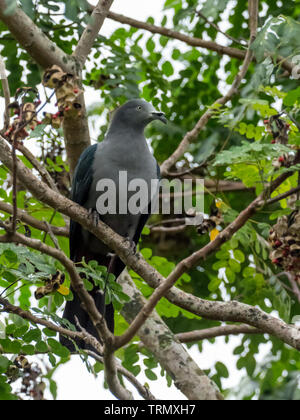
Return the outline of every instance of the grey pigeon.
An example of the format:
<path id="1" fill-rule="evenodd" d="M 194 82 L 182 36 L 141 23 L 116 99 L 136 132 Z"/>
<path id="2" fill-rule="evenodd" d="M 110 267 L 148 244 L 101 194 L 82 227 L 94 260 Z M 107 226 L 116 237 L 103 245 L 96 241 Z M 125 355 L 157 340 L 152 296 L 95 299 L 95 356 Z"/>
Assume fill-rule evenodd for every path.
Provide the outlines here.
<path id="1" fill-rule="evenodd" d="M 138 244 L 142 231 L 151 213 L 151 204 L 156 200 L 158 191 L 150 197 L 143 211 L 133 214 L 123 211 L 134 194 L 125 190 L 132 180 L 140 179 L 151 189 L 151 183 L 160 177 L 159 166 L 150 151 L 144 135 L 145 128 L 151 121 L 158 120 L 167 123 L 165 115 L 156 111 L 152 105 L 142 100 L 137 99 L 130 101 L 115 111 L 110 126 L 103 142 L 91 146 L 84 151 L 79 160 L 74 176 L 72 188 L 72 200 L 89 210 L 91 214 L 96 215 L 116 232 L 129 240 L 134 244 Z M 126 267 L 118 257 L 112 258 L 110 249 L 102 242 L 75 222 L 71 221 L 70 230 L 70 258 L 75 262 L 96 260 L 99 265 L 106 266 L 117 278 Z M 116 201 L 116 214 L 99 214 L 97 210 L 99 200 L 106 191 L 99 191 L 98 181 L 109 180 L 115 184 L 117 193 L 120 185 L 121 194 Z M 73 301 L 67 301 L 63 317 L 73 324 L 76 324 L 75 316 L 83 328 L 92 335 L 96 336 L 96 332 L 87 314 L 82 307 L 78 296 L 73 291 L 74 297 Z M 95 287 L 91 293 L 100 312 L 105 315 L 106 321 L 110 330 L 114 332 L 114 313 L 113 304 L 105 305 L 103 292 Z M 69 340 L 61 336 L 61 342 L 73 352 L 74 347 Z M 84 348 L 84 343 L 76 343 L 80 348 Z M 127 185 L 122 185 L 126 180 L 124 174 L 127 178 Z"/>

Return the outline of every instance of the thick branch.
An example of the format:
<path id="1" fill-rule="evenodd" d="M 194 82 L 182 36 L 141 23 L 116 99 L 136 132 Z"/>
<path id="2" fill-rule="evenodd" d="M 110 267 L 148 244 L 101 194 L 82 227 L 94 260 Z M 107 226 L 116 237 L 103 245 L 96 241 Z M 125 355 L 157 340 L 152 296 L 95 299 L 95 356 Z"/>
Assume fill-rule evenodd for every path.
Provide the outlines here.
<path id="1" fill-rule="evenodd" d="M 80 62 L 82 66 L 83 66 L 90 52 L 102 26 L 108 14 L 108 12 L 114 0 L 100 0 L 97 5 L 93 10 L 91 17 L 91 22 L 87 26 L 84 31 L 82 36 L 77 45 L 74 55 Z"/>
<path id="2" fill-rule="evenodd" d="M 41 67 L 46 68 L 55 64 L 67 71 L 71 73 L 77 73 L 76 65 L 74 59 L 66 54 L 41 31 L 34 23 L 23 11 L 20 7 L 16 7 L 14 13 L 9 15 L 5 14 L 7 6 L 7 0 L 0 0 L 0 18 L 6 25 L 11 33 L 19 43 Z"/>
<path id="3" fill-rule="evenodd" d="M 218 400 L 223 398 L 215 385 L 198 366 L 155 311 L 147 318 L 145 323 L 138 332 L 139 337 L 144 344 L 155 356 L 161 365 L 175 381 L 175 385 L 189 400 Z M 129 324 L 147 302 L 135 285 L 128 273 L 124 272 L 119 279 L 124 291 L 131 299 L 129 303 L 125 304 L 122 310 L 122 314 Z"/>

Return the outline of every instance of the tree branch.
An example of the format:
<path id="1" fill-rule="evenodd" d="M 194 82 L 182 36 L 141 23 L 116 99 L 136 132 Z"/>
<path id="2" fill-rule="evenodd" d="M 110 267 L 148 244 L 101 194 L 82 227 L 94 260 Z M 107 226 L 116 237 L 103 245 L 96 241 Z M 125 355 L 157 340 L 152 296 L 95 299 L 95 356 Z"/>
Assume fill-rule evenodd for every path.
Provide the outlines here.
<path id="1" fill-rule="evenodd" d="M 291 196 L 292 195 L 297 194 L 300 190 L 300 186 L 297 187 L 292 189 L 285 193 L 279 195 L 266 201 L 265 205 L 271 205 L 276 203 Z"/>
<path id="2" fill-rule="evenodd" d="M 250 17 L 250 26 L 251 30 L 249 46 L 242 66 L 231 87 L 226 95 L 216 100 L 212 107 L 207 110 L 202 116 L 192 131 L 188 132 L 172 155 L 161 165 L 161 172 L 163 176 L 167 175 L 169 171 L 186 151 L 191 143 L 196 140 L 199 134 L 207 124 L 212 116 L 214 115 L 214 110 L 221 105 L 225 105 L 237 93 L 242 81 L 246 75 L 253 58 L 253 51 L 251 50 L 251 46 L 255 39 L 257 33 L 258 21 L 258 14 L 256 13 L 257 9 L 257 0 L 253 0 Z"/>
<path id="3" fill-rule="evenodd" d="M 102 347 L 98 341 L 92 336 L 84 334 L 80 332 L 75 332 L 65 328 L 58 326 L 51 322 L 38 317 L 34 316 L 31 312 L 22 310 L 21 308 L 11 304 L 9 301 L 1 297 L 0 298 L 0 304 L 5 312 L 17 315 L 26 320 L 34 324 L 41 325 L 47 328 L 60 334 L 68 337 L 74 340 L 83 340 L 89 345 L 93 346 L 97 351 L 102 352 Z"/>
<path id="4" fill-rule="evenodd" d="M 0 18 L 7 27 L 11 33 L 19 43 L 41 67 L 46 68 L 50 67 L 55 64 L 59 66 L 66 71 L 75 74 L 77 73 L 76 63 L 74 59 L 65 53 L 42 32 L 18 5 L 12 14 L 6 14 L 7 4 L 6 0 L 0 0 Z"/>
<path id="5" fill-rule="evenodd" d="M 76 270 L 74 263 L 66 257 L 64 253 L 58 249 L 50 247 L 38 240 L 25 237 L 26 236 L 16 233 L 9 233 L 0 237 L 0 243 L 9 243 L 14 242 L 36 250 L 48 255 L 56 259 L 62 263 L 68 272 L 70 276 L 72 287 L 79 297 L 94 326 L 99 336 L 99 338 L 103 340 L 104 344 L 103 354 L 106 379 L 112 393 L 118 398 L 124 400 L 132 400 L 132 394 L 123 387 L 120 382 L 117 375 L 117 367 L 113 351 L 114 343 L 114 337 L 109 330 L 103 317 L 99 312 L 92 297 L 85 288 L 82 280 Z M 87 337 L 87 334 L 81 333 L 86 337 Z M 100 347 L 97 345 L 96 349 Z"/>
<path id="6" fill-rule="evenodd" d="M 84 31 L 81 38 L 78 43 L 75 51 L 73 56 L 77 58 L 81 64 L 83 66 L 90 52 L 102 26 L 108 14 L 108 12 L 114 0 L 99 0 L 98 4 L 93 10 L 91 17 L 91 22 L 87 26 Z"/>
<path id="7" fill-rule="evenodd" d="M 231 47 L 224 46 L 212 41 L 207 41 L 200 38 L 196 38 L 168 28 L 162 27 L 147 23 L 139 21 L 123 15 L 115 13 L 110 11 L 107 16 L 108 18 L 121 23 L 129 25 L 138 29 L 142 29 L 150 32 L 154 34 L 158 34 L 174 39 L 178 40 L 187 44 L 193 47 L 198 47 L 207 49 L 216 52 L 220 55 L 226 55 L 232 58 L 235 58 L 240 60 L 244 60 L 246 55 L 246 50 L 239 49 Z M 290 73 L 293 71 L 294 65 L 286 59 L 282 57 L 276 57 L 277 63 Z M 93 6 L 90 4 L 90 13 L 93 9 Z M 254 62 L 255 60 L 254 56 L 253 58 Z M 266 53 L 266 57 L 268 56 Z"/>
<path id="8" fill-rule="evenodd" d="M 194 47 L 199 47 L 214 51 L 221 55 L 227 55 L 232 58 L 236 58 L 241 60 L 245 59 L 246 51 L 235 48 L 223 46 L 212 41 L 207 41 L 200 38 L 196 38 L 164 27 L 160 27 L 149 23 L 142 22 L 120 14 L 115 13 L 110 11 L 107 16 L 108 18 L 121 23 L 126 24 L 139 29 L 143 29 L 150 32 L 154 34 L 158 34 L 174 39 L 176 39 Z"/>
<path id="9" fill-rule="evenodd" d="M 182 333 L 176 334 L 176 338 L 183 343 L 189 343 L 193 342 L 202 341 L 206 339 L 210 340 L 218 337 L 222 337 L 234 335 L 247 334 L 253 335 L 265 333 L 261 330 L 253 328 L 247 325 L 226 325 L 224 326 L 216 327 L 200 330 Z"/>
<path id="10" fill-rule="evenodd" d="M 4 123 L 4 127 L 3 132 L 4 132 L 8 129 L 10 120 L 10 112 L 9 108 L 11 95 L 10 94 L 10 90 L 7 77 L 6 74 L 6 70 L 5 65 L 3 59 L 0 54 L 0 78 L 2 83 L 2 87 L 4 95 L 5 103 Z"/>
<path id="11" fill-rule="evenodd" d="M 146 400 L 156 400 L 156 399 L 152 394 L 148 388 L 147 386 L 143 386 L 136 378 L 131 372 L 124 368 L 121 364 L 117 362 L 117 369 L 118 373 L 125 377 L 136 389 L 141 396 Z M 103 365 L 104 361 L 102 357 L 97 354 L 89 350 L 85 352 Z"/>
<path id="12" fill-rule="evenodd" d="M 44 232 L 48 232 L 48 229 L 46 223 L 37 219 L 33 217 L 25 211 L 18 208 L 17 213 L 17 218 L 23 222 L 24 223 L 34 228 Z M 54 235 L 59 236 L 68 237 L 69 235 L 69 231 L 68 227 L 60 227 L 52 225 L 51 224 L 51 229 Z M 13 207 L 9 204 L 1 201 L 0 204 L 0 211 L 11 215 L 13 214 Z"/>
<path id="13" fill-rule="evenodd" d="M 147 318 L 147 319 L 138 332 L 139 337 L 147 349 L 151 351 L 162 366 L 174 380 L 175 386 L 190 400 L 221 400 L 223 397 L 215 385 L 198 366 L 183 346 L 179 342 L 155 311 Z M 125 271 L 119 278 L 119 283 L 121 284 L 124 291 L 130 298 L 130 302 L 125 304 L 122 310 L 122 314 L 129 324 L 135 317 L 147 302 L 141 293 L 134 284 L 129 274 Z"/>

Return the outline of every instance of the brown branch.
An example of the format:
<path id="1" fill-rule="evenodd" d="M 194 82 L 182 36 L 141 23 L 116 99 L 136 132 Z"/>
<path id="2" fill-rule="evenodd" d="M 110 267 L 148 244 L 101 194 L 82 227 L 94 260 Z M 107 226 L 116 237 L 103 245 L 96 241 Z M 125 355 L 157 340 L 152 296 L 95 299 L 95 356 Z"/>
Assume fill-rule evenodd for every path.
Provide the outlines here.
<path id="1" fill-rule="evenodd" d="M 265 333 L 261 330 L 256 329 L 247 325 L 226 325 L 224 326 L 216 327 L 200 330 L 182 333 L 176 334 L 176 338 L 183 343 L 187 343 L 213 339 L 218 337 L 222 337 L 234 335 L 247 334 L 253 335 L 258 334 L 263 334 Z"/>
<path id="2" fill-rule="evenodd" d="M 58 192 L 58 189 L 53 179 L 43 164 L 32 154 L 30 150 L 21 143 L 18 143 L 18 149 L 27 159 L 32 165 L 39 173 L 46 184 L 55 191 Z"/>
<path id="3" fill-rule="evenodd" d="M 136 389 L 140 395 L 141 396 L 146 400 L 156 400 L 156 399 L 152 394 L 148 388 L 147 386 L 143 386 L 136 378 L 131 372 L 124 368 L 121 364 L 117 362 L 117 369 L 118 373 L 125 377 Z M 102 357 L 95 353 L 91 351 L 87 350 L 86 353 L 97 361 L 102 364 L 104 364 L 104 361 Z"/>
<path id="4" fill-rule="evenodd" d="M 245 50 L 224 46 L 212 41 L 207 41 L 200 38 L 193 37 L 174 30 L 139 21 L 123 15 L 112 12 L 109 12 L 107 17 L 115 21 L 125 24 L 127 24 L 138 29 L 142 29 L 154 34 L 159 34 L 185 43 L 190 46 L 204 48 L 216 52 L 220 55 L 224 55 L 241 60 L 245 59 L 246 54 Z M 276 58 L 277 64 L 282 66 L 289 74 L 291 74 L 295 66 L 285 58 L 280 56 Z M 90 13 L 94 7 L 90 4 Z M 254 56 L 251 60 L 255 61 Z M 270 55 L 266 54 L 267 58 Z"/>
<path id="5" fill-rule="evenodd" d="M 50 67 L 55 64 L 59 66 L 68 72 L 77 74 L 76 63 L 74 59 L 66 54 L 41 31 L 19 6 L 15 10 L 12 14 L 6 14 L 7 4 L 8 4 L 6 0 L 0 0 L 0 19 L 6 25 L 13 36 L 19 43 L 31 56 L 38 64 L 44 68 Z"/>
<path id="6" fill-rule="evenodd" d="M 174 385 L 190 400 L 222 400 L 223 397 L 216 386 L 207 376 L 195 362 L 191 356 L 174 335 L 155 310 L 154 310 L 145 323 L 137 333 L 143 345 L 153 354 L 160 364 L 174 380 Z M 121 313 L 127 322 L 131 323 L 147 301 L 135 284 L 126 270 L 125 270 L 118 280 L 126 294 L 130 297 L 130 301 L 123 306 Z"/>
<path id="7" fill-rule="evenodd" d="M 26 212 L 26 211 L 19 209 L 17 211 L 17 219 L 30 226 L 41 231 L 48 232 L 48 229 L 46 223 L 35 218 Z M 69 235 L 69 231 L 68 227 L 60 227 L 51 225 L 51 229 L 54 235 L 59 236 L 68 237 Z M 9 204 L 1 201 L 0 204 L 0 212 L 3 212 L 12 215 L 13 213 L 13 207 Z"/>
<path id="8" fill-rule="evenodd" d="M 195 141 L 200 133 L 214 114 L 215 109 L 226 104 L 237 93 L 242 81 L 246 75 L 253 58 L 253 52 L 251 48 L 257 34 L 258 16 L 255 12 L 258 9 L 254 5 L 250 15 L 250 24 L 251 30 L 249 46 L 242 66 L 231 87 L 226 95 L 216 100 L 212 107 L 207 110 L 202 116 L 194 128 L 189 132 L 185 136 L 175 151 L 161 166 L 161 172 L 163 176 L 167 175 L 169 171 L 186 151 L 191 143 Z M 257 0 L 254 0 L 254 4 L 257 5 Z"/>
<path id="9" fill-rule="evenodd" d="M 5 65 L 3 59 L 0 54 L 0 79 L 1 79 L 4 96 L 5 102 L 4 125 L 4 127 L 3 132 L 4 132 L 8 129 L 10 121 L 10 112 L 9 108 L 11 95 L 10 94 L 10 90 L 7 77 L 6 74 L 6 70 Z"/>
<path id="10" fill-rule="evenodd" d="M 41 325 L 47 328 L 60 334 L 68 337 L 74 340 L 84 340 L 88 344 L 93 346 L 97 351 L 101 352 L 102 348 L 99 342 L 92 336 L 88 336 L 80 332 L 75 332 L 59 326 L 49 321 L 35 316 L 29 311 L 25 311 L 21 309 L 21 308 L 11 304 L 9 301 L 1 297 L 0 298 L 0 305 L 3 307 L 2 311 L 20 316 L 22 318 L 34 324 Z"/>
<path id="11" fill-rule="evenodd" d="M 82 66 L 83 66 L 90 52 L 102 26 L 108 14 L 108 12 L 114 0 L 99 0 L 99 1 L 96 7 L 94 7 L 91 17 L 91 22 L 87 26 L 84 31 L 81 38 L 78 43 L 75 51 L 73 55 L 75 57 L 79 60 Z"/>
<path id="12" fill-rule="evenodd" d="M 121 23 L 126 24 L 139 29 L 143 29 L 150 32 L 154 34 L 158 34 L 181 41 L 191 46 L 204 48 L 209 50 L 214 51 L 221 55 L 227 55 L 232 58 L 236 58 L 242 60 L 244 59 L 246 54 L 245 51 L 230 47 L 223 46 L 212 41 L 207 41 L 200 38 L 193 37 L 164 27 L 160 27 L 152 24 L 139 21 L 113 12 L 109 12 L 107 17 L 113 20 Z"/>
<path id="13" fill-rule="evenodd" d="M 114 337 L 109 330 L 103 317 L 99 312 L 92 297 L 85 288 L 82 280 L 79 275 L 73 262 L 65 256 L 63 252 L 58 249 L 50 247 L 38 240 L 25 237 L 25 236 L 18 233 L 12 233 L 10 232 L 0 237 L 0 243 L 9 243 L 14 242 L 36 250 L 48 255 L 56 259 L 62 263 L 70 275 L 71 283 L 74 290 L 79 297 L 95 328 L 98 334 L 99 338 L 103 340 L 104 344 L 103 354 L 104 360 L 106 380 L 112 393 L 119 399 L 132 399 L 132 394 L 123 387 L 120 383 L 117 374 L 117 367 L 113 351 L 114 341 Z"/>
<path id="14" fill-rule="evenodd" d="M 277 202 L 287 198 L 291 196 L 292 195 L 297 194 L 300 190 L 300 186 L 297 187 L 292 189 L 285 193 L 279 195 L 266 201 L 265 205 L 271 205 L 277 203 Z"/>

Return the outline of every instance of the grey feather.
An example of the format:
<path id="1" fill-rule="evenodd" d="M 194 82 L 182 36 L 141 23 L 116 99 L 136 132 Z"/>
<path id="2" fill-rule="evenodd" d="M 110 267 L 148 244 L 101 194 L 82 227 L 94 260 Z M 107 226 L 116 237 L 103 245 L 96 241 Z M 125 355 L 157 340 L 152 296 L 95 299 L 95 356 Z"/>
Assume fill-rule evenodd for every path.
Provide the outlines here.
<path id="1" fill-rule="evenodd" d="M 152 105 L 142 100 L 134 100 L 127 103 L 115 112 L 110 126 L 104 141 L 96 146 L 92 146 L 84 152 L 78 163 L 73 181 L 72 196 L 73 200 L 88 209 L 96 210 L 98 198 L 104 193 L 97 190 L 97 185 L 100 180 L 107 179 L 113 181 L 118 192 L 120 184 L 124 181 L 119 177 L 120 171 L 126 171 L 128 184 L 135 179 L 143 180 L 150 192 L 153 181 L 159 179 L 159 166 L 150 151 L 144 133 L 145 128 L 152 120 L 159 120 L 166 123 L 165 115 L 155 111 Z M 100 215 L 100 219 L 120 235 L 138 243 L 142 230 L 150 214 L 151 202 L 156 200 L 158 191 L 146 202 L 144 211 L 136 214 L 120 214 L 119 206 L 128 202 L 135 192 L 125 192 L 125 188 L 121 188 L 121 194 L 117 202 L 117 213 Z M 70 250 L 71 258 L 78 263 L 84 257 L 87 261 L 94 258 L 102 265 L 108 265 L 107 254 L 112 251 L 102 242 L 78 224 L 71 222 L 70 239 Z M 75 315 L 87 330 L 95 336 L 95 332 L 79 304 L 77 298 L 72 302 L 68 302 L 63 316 L 73 323 Z M 118 259 L 114 269 L 114 273 L 117 277 L 124 269 L 124 264 Z M 93 295 L 96 302 L 100 291 L 94 290 Z M 103 297 L 99 309 L 103 314 Z M 107 319 L 108 325 L 113 325 L 113 319 Z M 67 340 L 62 340 L 63 344 L 71 347 Z M 114 312 L 109 310 L 111 318 Z"/>

